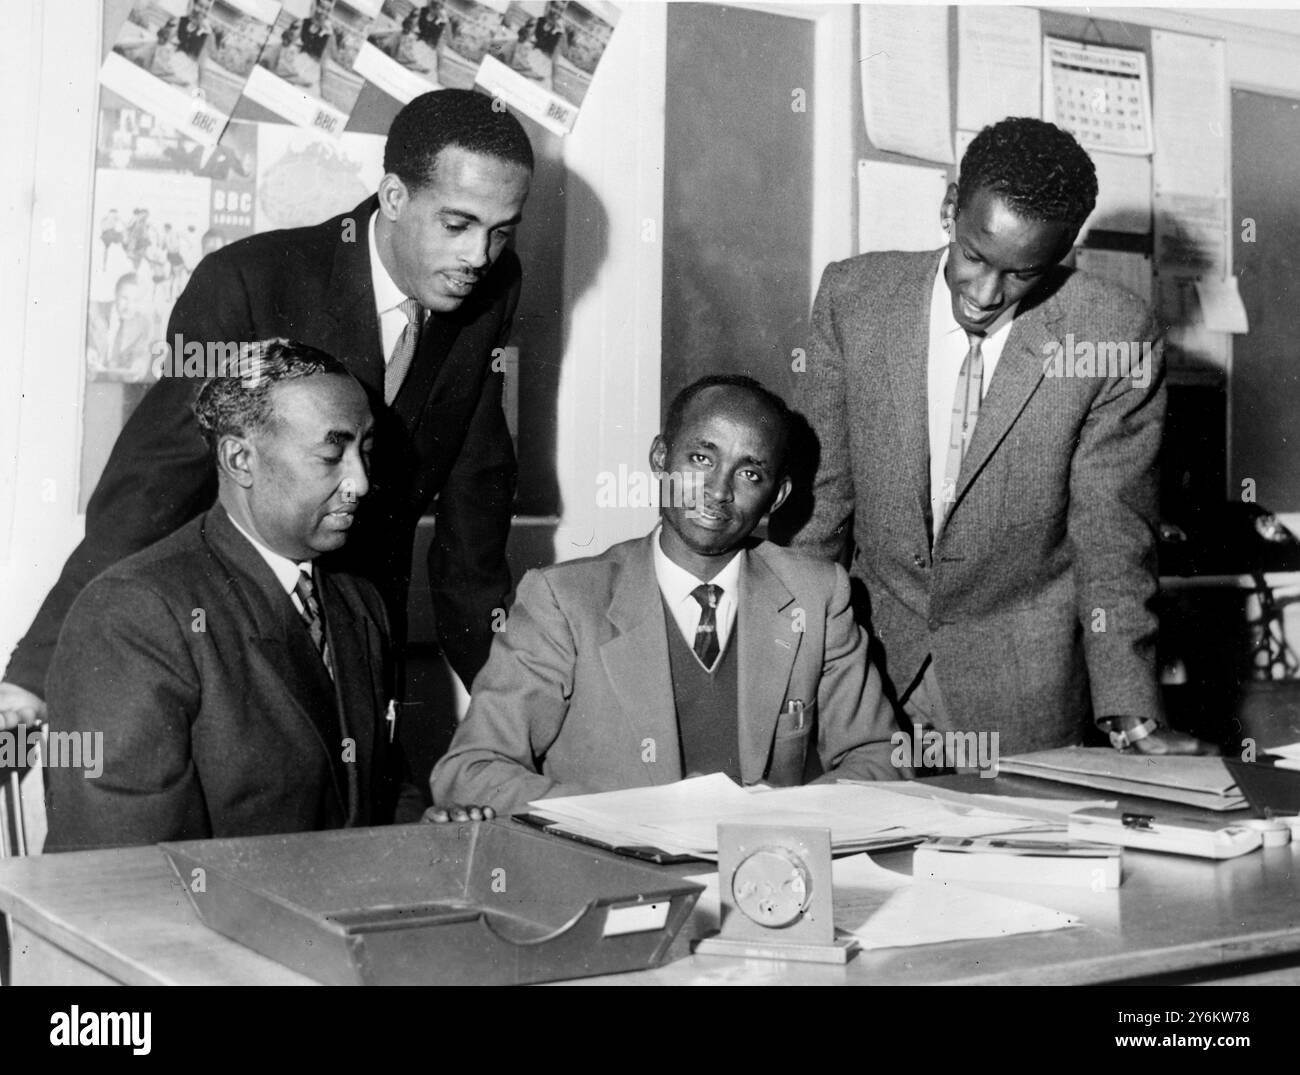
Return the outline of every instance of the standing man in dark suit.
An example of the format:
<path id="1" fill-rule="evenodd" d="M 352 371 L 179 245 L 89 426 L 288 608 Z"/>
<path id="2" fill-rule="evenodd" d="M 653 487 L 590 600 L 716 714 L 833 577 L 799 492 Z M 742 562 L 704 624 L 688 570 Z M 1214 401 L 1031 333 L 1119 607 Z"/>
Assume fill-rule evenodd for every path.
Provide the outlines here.
<path id="1" fill-rule="evenodd" d="M 508 245 L 528 192 L 534 158 L 522 125 L 483 94 L 445 89 L 420 96 L 403 109 L 390 128 L 379 192 L 352 211 L 317 226 L 254 235 L 203 258 L 174 308 L 168 329 L 171 360 L 124 428 L 87 508 L 86 533 L 11 659 L 0 692 L 0 725 L 39 718 L 50 657 L 67 609 L 89 580 L 124 557 L 160 539 L 212 505 L 217 485 L 190 408 L 207 365 L 240 343 L 284 335 L 336 355 L 367 390 L 376 422 L 372 489 L 339 564 L 374 580 L 384 595 L 401 642 L 415 526 L 431 504 L 437 517 L 428 568 L 440 642 L 453 668 L 467 686 L 487 658 L 494 608 L 504 607 L 511 582 L 504 558 L 514 492 L 515 460 L 501 405 L 501 376 L 493 362 L 506 342 L 519 293 L 520 265 Z"/>
<path id="2" fill-rule="evenodd" d="M 810 358 L 795 400 L 821 438 L 813 514 L 795 542 L 834 559 L 853 541 L 852 574 L 864 584 L 890 684 L 911 724 L 929 729 L 998 732 L 1003 755 L 1078 743 L 1092 720 L 1120 747 L 1155 753 L 1203 751 L 1204 743 L 1161 728 L 1155 656 L 1157 461 L 1166 406 L 1158 325 L 1143 302 L 1107 282 L 1059 266 L 1096 201 L 1097 185 L 1092 160 L 1069 134 L 1042 120 L 1016 118 L 988 127 L 972 142 L 940 208 L 948 249 L 927 253 L 870 253 L 827 268 L 815 303 Z"/>
<path id="3" fill-rule="evenodd" d="M 92 779 L 75 768 L 47 768 L 49 851 L 380 824 L 393 820 L 401 784 L 400 761 L 385 717 L 391 693 L 387 619 L 381 596 L 368 581 L 324 569 L 318 558 L 343 546 L 370 487 L 366 469 L 375 429 L 364 389 L 336 359 L 303 345 L 275 340 L 244 349 L 239 373 L 211 379 L 199 394 L 194 409 L 218 476 L 218 503 L 165 539 L 109 568 L 81 592 L 64 623 L 49 676 L 49 721 L 52 732 L 102 736 L 102 771 Z M 419 792 L 407 783 L 402 820 L 419 818 Z"/>

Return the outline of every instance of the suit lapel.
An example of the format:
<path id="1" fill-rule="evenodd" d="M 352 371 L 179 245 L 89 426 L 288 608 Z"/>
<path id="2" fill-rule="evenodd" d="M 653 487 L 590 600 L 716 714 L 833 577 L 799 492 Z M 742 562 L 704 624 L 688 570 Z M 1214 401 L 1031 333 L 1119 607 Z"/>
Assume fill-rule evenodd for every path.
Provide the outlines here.
<path id="1" fill-rule="evenodd" d="M 927 531 L 931 528 L 929 457 L 929 424 L 927 378 L 929 347 L 930 309 L 935 279 L 942 250 L 916 259 L 908 271 L 898 278 L 891 300 L 887 302 L 878 345 L 884 352 L 881 357 L 888 372 L 890 389 L 900 432 L 900 456 L 909 470 L 907 481 L 916 494 L 917 509 Z"/>
<path id="2" fill-rule="evenodd" d="M 341 812 L 346 812 L 347 798 L 336 763 L 341 754 L 337 704 L 332 683 L 289 596 L 285 594 L 273 572 L 218 504 L 207 515 L 203 535 L 227 571 L 231 588 L 238 591 L 251 620 L 247 640 L 251 657 L 263 663 L 268 673 L 282 683 L 288 704 L 284 711 L 287 718 L 300 727 L 326 754 Z"/>
<path id="3" fill-rule="evenodd" d="M 959 473 L 954 511 L 975 478 L 1004 439 L 1043 378 L 1045 355 L 1042 349 L 1043 342 L 1052 336 L 1052 327 L 1060 315 L 1049 298 L 1015 317 L 987 394 L 980 407 L 975 432 Z"/>
<path id="4" fill-rule="evenodd" d="M 746 785 L 763 779 L 779 713 L 803 634 L 796 630 L 788 608 L 795 598 L 773 572 L 759 553 L 748 550 L 740 574 L 737 626 L 736 635 L 739 645 L 737 669 L 741 776 Z"/>
<path id="5" fill-rule="evenodd" d="M 369 220 L 378 207 L 377 198 L 371 196 L 342 221 L 353 220 L 355 229 L 352 241 L 346 241 L 342 222 L 327 291 L 327 307 L 320 313 L 331 323 L 335 349 L 334 353 L 372 393 L 383 399 L 384 359 L 378 314 L 376 310 L 369 254 Z"/>
<path id="6" fill-rule="evenodd" d="M 680 756 L 681 750 L 671 683 L 671 671 L 662 598 L 653 568 L 652 535 L 637 544 L 618 575 L 607 615 L 617 633 L 600 647 L 600 658 L 613 692 L 619 700 L 621 717 L 627 722 L 631 746 L 637 750 L 636 757 L 644 757 L 645 740 L 652 740 L 656 763 L 645 767 L 652 783 L 668 783 L 681 778 Z"/>

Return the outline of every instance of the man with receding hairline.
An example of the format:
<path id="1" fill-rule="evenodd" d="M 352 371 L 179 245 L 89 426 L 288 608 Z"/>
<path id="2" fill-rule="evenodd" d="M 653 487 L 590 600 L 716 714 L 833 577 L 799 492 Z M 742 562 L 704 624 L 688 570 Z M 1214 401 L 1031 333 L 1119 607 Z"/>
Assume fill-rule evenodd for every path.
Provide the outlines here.
<path id="1" fill-rule="evenodd" d="M 441 648 L 467 686 L 488 656 L 494 610 L 505 606 L 511 580 L 504 556 L 514 497 L 515 459 L 501 404 L 502 374 L 492 361 L 507 342 L 520 287 L 520 265 L 508 246 L 528 193 L 533 164 L 532 149 L 520 122 L 475 91 L 442 90 L 418 96 L 397 115 L 388 133 L 384 174 L 376 194 L 350 212 L 318 225 L 251 236 L 210 253 L 197 265 L 170 318 L 168 345 L 225 345 L 279 336 L 294 338 L 337 357 L 366 389 L 375 418 L 374 483 L 338 565 L 373 580 L 385 596 L 399 644 L 403 634 L 415 526 L 428 510 L 437 517 L 429 552 L 430 587 Z M 48 662 L 64 616 L 82 586 L 113 563 L 165 536 L 212 504 L 217 486 L 190 409 L 200 382 L 169 375 L 153 386 L 125 426 L 87 508 L 86 534 L 11 659 L 0 689 L 0 727 L 40 718 Z"/>
<path id="2" fill-rule="evenodd" d="M 344 547 L 370 488 L 368 465 L 375 428 L 364 389 L 341 363 L 318 350 L 282 339 L 242 349 L 238 373 L 206 381 L 194 407 L 218 482 L 218 503 L 167 538 L 109 568 L 84 589 L 68 614 L 51 665 L 48 713 L 52 731 L 102 736 L 102 772 L 91 779 L 76 768 L 47 770 L 48 852 L 380 824 L 418 818 L 420 794 L 404 777 L 387 714 L 393 688 L 388 623 L 382 599 L 370 582 L 322 567 L 320 557 Z"/>
<path id="3" fill-rule="evenodd" d="M 760 521 L 783 503 L 792 488 L 786 465 L 790 415 L 784 401 L 748 377 L 703 377 L 678 393 L 650 453 L 651 469 L 661 482 L 661 525 L 646 538 L 622 543 L 597 556 L 529 572 L 522 581 L 508 621 L 474 687 L 470 710 L 431 779 L 439 816 L 471 802 L 509 813 L 535 799 L 673 782 L 692 775 L 722 773 L 742 784 L 797 785 L 813 779 L 892 779 L 902 774 L 891 765 L 892 713 L 868 656 L 868 637 L 854 622 L 845 570 L 750 538 Z"/>

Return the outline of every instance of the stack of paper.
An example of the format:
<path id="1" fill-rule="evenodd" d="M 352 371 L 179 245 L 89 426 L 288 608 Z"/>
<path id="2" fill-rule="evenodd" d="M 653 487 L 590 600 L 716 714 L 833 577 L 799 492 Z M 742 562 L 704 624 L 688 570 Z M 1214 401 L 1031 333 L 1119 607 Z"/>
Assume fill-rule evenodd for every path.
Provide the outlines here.
<path id="1" fill-rule="evenodd" d="M 1126 754 L 1107 748 L 1070 747 L 1027 754 L 1005 759 L 1000 762 L 1000 774 L 1015 774 L 1105 790 L 1117 793 L 1176 802 L 1216 811 L 1242 809 L 1247 803 L 1220 757 Z"/>
<path id="2" fill-rule="evenodd" d="M 940 882 L 916 880 L 879 866 L 866 854 L 836 860 L 832 867 L 834 921 L 838 931 L 858 938 L 862 948 L 877 949 L 1003 936 L 1012 934 L 1053 930 L 1079 924 L 1079 919 L 1071 914 L 1001 895 Z M 717 928 L 719 916 L 718 877 L 716 873 L 687 878 L 705 885 L 706 890 L 697 904 L 693 921 L 695 930 L 701 934 Z"/>
<path id="3" fill-rule="evenodd" d="M 1042 817 L 1020 818 L 1010 812 L 971 807 L 967 802 L 946 802 L 902 793 L 898 784 L 819 784 L 783 789 L 743 789 L 719 773 L 666 785 L 570 797 L 537 800 L 529 805 L 535 813 L 557 823 L 555 831 L 618 848 L 654 848 L 672 854 L 717 858 L 717 827 L 720 823 L 798 826 L 830 829 L 833 849 L 838 852 L 906 845 L 931 835 L 973 836 L 1043 827 Z M 1057 827 L 1065 825 L 1062 818 L 1054 820 Z"/>

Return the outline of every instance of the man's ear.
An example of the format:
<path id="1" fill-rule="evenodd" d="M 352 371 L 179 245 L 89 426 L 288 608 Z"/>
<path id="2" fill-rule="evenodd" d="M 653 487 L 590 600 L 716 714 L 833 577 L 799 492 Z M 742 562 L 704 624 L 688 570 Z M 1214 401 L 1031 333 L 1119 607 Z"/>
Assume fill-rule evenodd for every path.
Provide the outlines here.
<path id="1" fill-rule="evenodd" d="M 782 479 L 777 492 L 771 504 L 768 509 L 769 514 L 776 512 L 788 498 L 792 490 L 792 482 L 791 477 L 787 476 Z"/>
<path id="2" fill-rule="evenodd" d="M 950 183 L 941 204 L 941 224 L 945 231 L 949 232 L 950 238 L 955 225 L 955 220 L 957 211 L 958 189 L 956 183 Z"/>
<path id="3" fill-rule="evenodd" d="M 395 173 L 386 173 L 380 181 L 377 192 L 380 210 L 383 216 L 390 221 L 396 220 L 409 197 L 409 192 L 405 183 Z"/>
<path id="4" fill-rule="evenodd" d="M 667 445 L 661 433 L 654 438 L 649 455 L 649 460 L 652 472 L 656 476 L 660 476 L 666 471 L 666 463 Z"/>
<path id="5" fill-rule="evenodd" d="M 222 437 L 219 441 L 216 452 L 218 472 L 241 487 L 247 489 L 253 484 L 252 466 L 255 449 L 250 441 L 245 437 L 229 434 Z"/>

